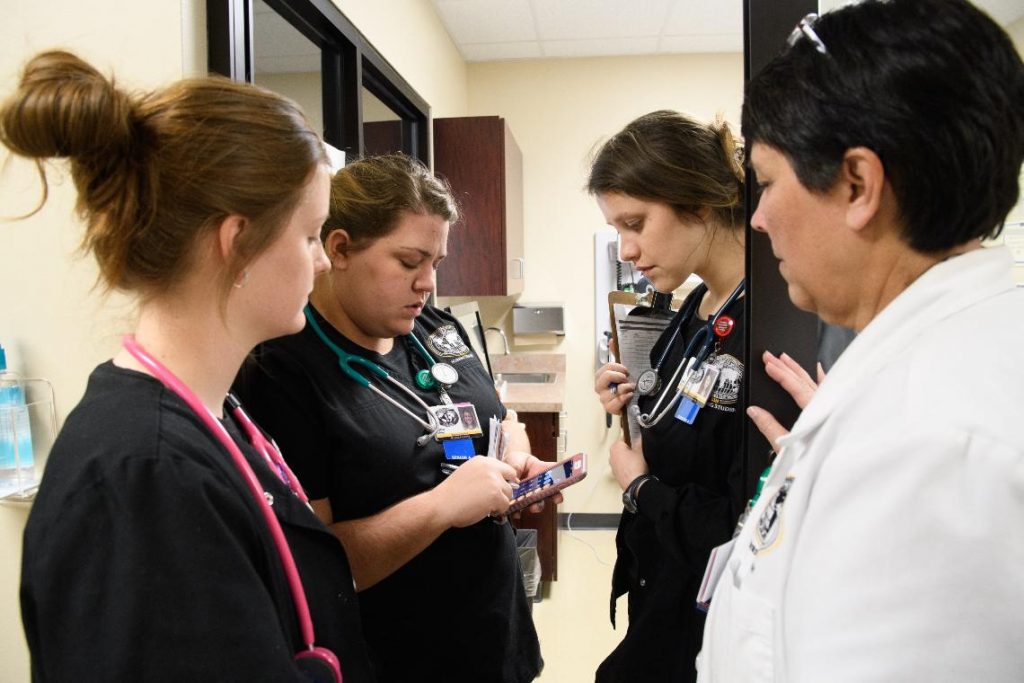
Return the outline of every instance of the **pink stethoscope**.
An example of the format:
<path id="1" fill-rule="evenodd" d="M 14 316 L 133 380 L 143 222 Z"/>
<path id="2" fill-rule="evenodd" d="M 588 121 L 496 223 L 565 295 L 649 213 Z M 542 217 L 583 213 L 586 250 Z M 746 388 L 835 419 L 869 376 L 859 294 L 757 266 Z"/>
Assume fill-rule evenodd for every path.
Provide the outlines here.
<path id="1" fill-rule="evenodd" d="M 333 683 L 343 683 L 338 657 L 331 650 L 315 646 L 314 630 L 306 597 L 294 559 L 282 529 L 253 470 L 237 445 L 221 423 L 190 389 L 167 368 L 149 354 L 138 344 L 133 335 L 128 334 L 123 339 L 123 348 L 144 366 L 150 373 L 187 404 L 222 445 L 228 450 L 237 469 L 257 501 L 275 544 L 292 596 L 305 649 L 295 655 L 296 663 L 308 673 L 331 674 Z M 288 467 L 275 444 L 268 440 L 243 411 L 237 399 L 228 393 L 227 401 L 236 419 L 241 423 L 252 445 L 264 458 L 270 467 L 289 487 L 298 498 L 308 505 L 308 498 L 297 479 Z"/>

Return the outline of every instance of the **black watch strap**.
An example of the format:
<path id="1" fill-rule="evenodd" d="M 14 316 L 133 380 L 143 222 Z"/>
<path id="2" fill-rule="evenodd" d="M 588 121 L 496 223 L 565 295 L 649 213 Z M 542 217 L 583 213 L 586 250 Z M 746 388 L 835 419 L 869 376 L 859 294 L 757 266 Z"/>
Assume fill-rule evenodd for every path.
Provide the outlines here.
<path id="1" fill-rule="evenodd" d="M 637 492 L 641 485 L 649 480 L 657 480 L 656 476 L 649 474 L 644 474 L 637 477 L 629 484 L 624 492 L 622 497 L 624 508 L 629 512 L 635 514 L 638 512 L 637 499 Z"/>

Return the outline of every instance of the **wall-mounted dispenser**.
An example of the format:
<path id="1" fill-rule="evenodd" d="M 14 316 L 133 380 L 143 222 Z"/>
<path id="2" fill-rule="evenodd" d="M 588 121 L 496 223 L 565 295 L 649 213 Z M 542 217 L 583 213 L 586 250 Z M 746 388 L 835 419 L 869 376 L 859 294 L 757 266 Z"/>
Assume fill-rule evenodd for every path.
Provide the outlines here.
<path id="1" fill-rule="evenodd" d="M 512 312 L 513 331 L 516 345 L 557 344 L 565 334 L 564 313 L 564 305 L 555 303 L 542 303 L 540 304 L 518 304 L 513 307 Z"/>
<path id="2" fill-rule="evenodd" d="M 25 379 L 7 369 L 4 349 L 0 345 L 0 500 L 29 501 L 33 499 L 40 480 L 44 464 L 57 432 L 57 426 L 52 385 L 48 381 L 39 379 Z"/>

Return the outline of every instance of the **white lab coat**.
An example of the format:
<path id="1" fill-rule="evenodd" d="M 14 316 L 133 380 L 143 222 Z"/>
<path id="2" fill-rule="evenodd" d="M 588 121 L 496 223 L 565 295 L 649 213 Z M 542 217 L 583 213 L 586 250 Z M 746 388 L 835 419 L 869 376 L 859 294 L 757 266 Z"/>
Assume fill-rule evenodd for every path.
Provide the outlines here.
<path id="1" fill-rule="evenodd" d="M 936 264 L 893 301 L 859 335 L 840 358 L 786 438 L 764 490 L 742 529 L 714 594 L 698 665 L 701 683 L 928 681 L 928 683 L 1024 681 L 1024 290 L 1014 287 L 1008 250 L 987 247 Z"/>

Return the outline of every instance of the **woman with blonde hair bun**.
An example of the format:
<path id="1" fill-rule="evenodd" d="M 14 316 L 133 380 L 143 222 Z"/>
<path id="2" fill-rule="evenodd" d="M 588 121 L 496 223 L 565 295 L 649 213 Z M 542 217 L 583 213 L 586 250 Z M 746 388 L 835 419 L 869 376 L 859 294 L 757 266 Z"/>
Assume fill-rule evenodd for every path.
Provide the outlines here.
<path id="1" fill-rule="evenodd" d="M 83 399 L 69 414 L 53 448 L 25 531 L 21 590 L 22 612 L 35 680 L 116 681 L 339 681 L 338 661 L 346 683 L 373 680 L 362 636 L 351 574 L 343 547 L 309 508 L 304 491 L 275 450 L 227 391 L 247 352 L 261 341 L 300 330 L 314 275 L 329 267 L 317 237 L 328 209 L 329 179 L 323 145 L 294 103 L 274 93 L 220 79 L 185 80 L 141 96 L 128 95 L 79 57 L 55 50 L 29 60 L 16 91 L 0 106 L 0 141 L 15 154 L 38 161 L 67 157 L 78 196 L 76 210 L 85 224 L 84 249 L 96 257 L 103 287 L 136 296 L 139 320 L 118 354 L 92 371 Z"/>

